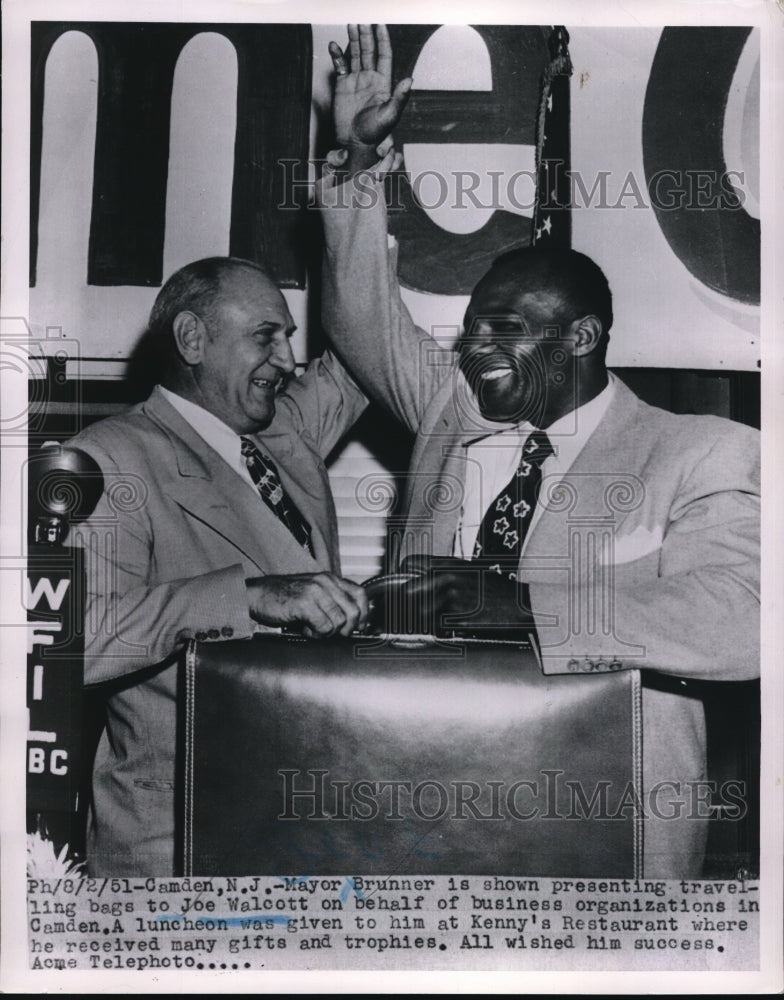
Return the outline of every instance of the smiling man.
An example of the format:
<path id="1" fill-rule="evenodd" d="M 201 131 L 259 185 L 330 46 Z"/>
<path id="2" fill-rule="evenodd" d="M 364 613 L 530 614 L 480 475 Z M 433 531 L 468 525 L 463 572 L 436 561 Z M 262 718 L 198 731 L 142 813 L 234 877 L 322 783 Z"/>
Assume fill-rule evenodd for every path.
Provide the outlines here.
<path id="1" fill-rule="evenodd" d="M 500 256 L 474 290 L 464 320 L 464 333 L 459 345 L 461 370 L 475 395 L 480 412 L 489 420 L 518 422 L 524 420 L 540 428 L 545 427 L 588 402 L 609 384 L 604 359 L 612 317 L 611 294 L 604 274 L 588 257 L 573 250 L 528 248 Z"/>
<path id="2" fill-rule="evenodd" d="M 524 540 L 536 519 L 542 480 L 551 486 L 557 473 L 565 474 L 607 408 L 615 390 L 605 365 L 608 332 L 612 324 L 612 298 L 605 276 L 589 257 L 571 250 L 525 248 L 501 256 L 473 291 L 457 353 L 459 374 L 465 379 L 480 417 L 492 425 L 505 424 L 506 432 L 483 435 L 466 445 L 464 499 L 453 551 L 456 556 L 484 560 L 495 572 L 515 581 Z M 513 622 L 528 607 L 527 592 L 496 588 L 496 607 Z M 547 450 L 531 454 L 521 467 L 520 455 L 529 438 Z M 490 506 L 487 501 L 500 495 L 500 501 Z M 459 590 L 468 597 L 464 584 Z"/>
<path id="3" fill-rule="evenodd" d="M 379 179 L 401 162 L 389 136 L 403 110 L 411 81 L 402 79 L 392 91 L 392 52 L 385 27 L 349 26 L 349 46 L 329 45 L 335 71 L 334 114 L 339 144 L 320 188 L 325 233 L 324 326 L 368 395 L 390 410 L 415 437 L 398 555 L 404 566 L 424 572 L 408 586 L 408 596 L 461 628 L 536 628 L 545 673 L 642 668 L 644 855 L 646 877 L 700 876 L 710 807 L 697 791 L 706 778 L 705 711 L 688 680 L 741 680 L 759 676 L 759 438 L 752 429 L 712 416 L 679 416 L 642 403 L 604 364 L 613 319 L 612 299 L 605 275 L 589 257 L 568 249 L 521 249 L 499 258 L 472 293 L 458 350 L 446 350 L 412 321 L 397 287 L 395 246 L 389 247 L 384 192 Z M 575 733 L 574 753 L 591 752 Z"/>
<path id="4" fill-rule="evenodd" d="M 186 640 L 212 641 L 250 636 L 257 627 L 291 627 L 313 636 L 348 634 L 365 619 L 366 602 L 362 588 L 340 577 L 336 520 L 324 459 L 365 408 L 366 399 L 336 359 L 327 352 L 296 379 L 289 338 L 295 327 L 282 294 L 264 272 L 249 261 L 211 257 L 182 268 L 162 287 L 151 314 L 148 335 L 165 359 L 159 382 L 149 398 L 129 412 L 92 425 L 69 443 L 90 454 L 100 465 L 107 486 L 95 513 L 73 534 L 86 550 L 88 585 L 85 637 L 85 682 L 107 685 L 107 724 L 98 749 L 93 776 L 93 802 L 88 831 L 88 868 L 92 875 L 171 875 L 174 865 L 174 804 L 177 658 Z M 231 739 L 231 720 L 226 720 L 227 739 Z"/>

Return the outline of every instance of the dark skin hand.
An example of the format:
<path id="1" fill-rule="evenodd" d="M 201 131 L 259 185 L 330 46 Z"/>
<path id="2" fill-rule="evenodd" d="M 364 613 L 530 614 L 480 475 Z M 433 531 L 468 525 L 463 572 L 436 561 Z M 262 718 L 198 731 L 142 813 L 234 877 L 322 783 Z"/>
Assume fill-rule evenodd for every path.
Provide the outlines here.
<path id="1" fill-rule="evenodd" d="M 336 74 L 333 98 L 333 113 L 337 142 L 346 151 L 342 166 L 348 178 L 360 171 L 375 167 L 381 157 L 384 164 L 381 173 L 400 164 L 400 156 L 394 153 L 390 134 L 402 115 L 412 83 L 412 78 L 404 78 L 392 90 L 392 51 L 388 33 L 385 26 L 348 25 L 349 44 L 344 51 L 335 41 L 329 43 L 329 51 Z"/>
<path id="2" fill-rule="evenodd" d="M 401 565 L 401 571 L 420 574 L 405 587 L 406 600 L 422 607 L 422 631 L 430 633 L 441 630 L 481 628 L 486 629 L 525 629 L 534 627 L 533 614 L 525 605 L 524 592 L 520 585 L 506 576 L 482 568 L 481 563 L 450 557 L 433 557 L 416 555 L 406 558 Z"/>

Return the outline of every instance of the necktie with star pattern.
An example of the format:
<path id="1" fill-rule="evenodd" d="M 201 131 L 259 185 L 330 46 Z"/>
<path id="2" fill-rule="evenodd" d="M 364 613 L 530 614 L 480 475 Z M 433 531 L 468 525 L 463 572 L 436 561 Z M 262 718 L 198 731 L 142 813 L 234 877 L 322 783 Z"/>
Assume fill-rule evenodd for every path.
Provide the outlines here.
<path id="1" fill-rule="evenodd" d="M 521 459 L 510 481 L 499 493 L 491 503 L 480 526 L 472 558 L 481 560 L 487 569 L 515 578 L 525 539 L 537 504 L 542 478 L 542 463 L 555 452 L 545 432 L 535 430 L 523 445 Z"/>

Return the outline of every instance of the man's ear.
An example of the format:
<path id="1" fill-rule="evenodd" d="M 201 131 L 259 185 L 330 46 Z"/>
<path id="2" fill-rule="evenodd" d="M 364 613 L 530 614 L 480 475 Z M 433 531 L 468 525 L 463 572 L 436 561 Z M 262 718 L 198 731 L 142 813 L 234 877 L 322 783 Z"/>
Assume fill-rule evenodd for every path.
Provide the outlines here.
<path id="1" fill-rule="evenodd" d="M 586 356 L 593 352 L 602 340 L 603 328 L 601 321 L 597 316 L 590 314 L 574 322 L 573 326 L 574 342 L 573 355 L 577 357 Z"/>
<path id="2" fill-rule="evenodd" d="M 186 364 L 193 366 L 201 364 L 203 360 L 204 343 L 207 336 L 207 330 L 202 320 L 194 312 L 184 311 L 177 314 L 172 323 L 172 329 L 175 343 L 178 352 Z"/>

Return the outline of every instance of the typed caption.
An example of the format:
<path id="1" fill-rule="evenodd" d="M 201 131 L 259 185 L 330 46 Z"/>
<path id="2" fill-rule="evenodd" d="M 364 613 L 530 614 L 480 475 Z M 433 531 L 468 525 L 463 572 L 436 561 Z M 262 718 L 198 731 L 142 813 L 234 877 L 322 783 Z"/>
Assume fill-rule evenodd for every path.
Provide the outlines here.
<path id="1" fill-rule="evenodd" d="M 742 971 L 759 969 L 759 882 L 744 881 L 668 881 L 637 879 L 564 879 L 487 876 L 304 877 L 31 879 L 28 883 L 29 966 L 33 970 L 252 970 L 381 968 L 416 969 L 646 970 Z"/>

